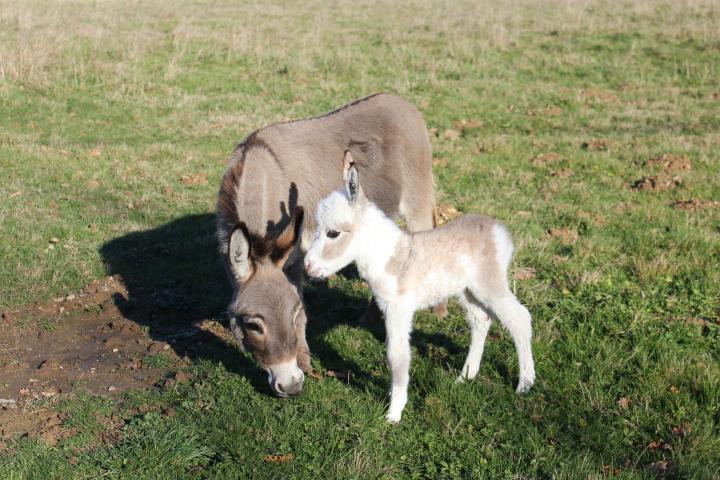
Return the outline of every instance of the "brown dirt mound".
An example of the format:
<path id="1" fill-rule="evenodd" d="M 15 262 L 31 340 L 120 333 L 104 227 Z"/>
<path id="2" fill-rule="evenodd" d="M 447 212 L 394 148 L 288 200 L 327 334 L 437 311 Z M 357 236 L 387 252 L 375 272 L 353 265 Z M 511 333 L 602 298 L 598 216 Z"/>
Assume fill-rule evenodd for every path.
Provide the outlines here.
<path id="1" fill-rule="evenodd" d="M 675 177 L 669 175 L 665 173 L 660 173 L 656 175 L 644 176 L 631 184 L 632 189 L 640 191 L 660 191 L 674 188 L 680 185 L 682 181 L 681 181 L 680 177 L 675 176 Z"/>
<path id="2" fill-rule="evenodd" d="M 708 209 L 720 208 L 720 202 L 711 200 L 690 199 L 686 200 L 679 200 L 672 204 L 673 208 L 694 212 L 696 212 Z"/>
<path id="3" fill-rule="evenodd" d="M 645 166 L 661 170 L 667 173 L 675 172 L 688 171 L 692 170 L 692 165 L 689 159 L 682 155 L 667 153 L 661 155 L 650 159 L 645 162 Z"/>

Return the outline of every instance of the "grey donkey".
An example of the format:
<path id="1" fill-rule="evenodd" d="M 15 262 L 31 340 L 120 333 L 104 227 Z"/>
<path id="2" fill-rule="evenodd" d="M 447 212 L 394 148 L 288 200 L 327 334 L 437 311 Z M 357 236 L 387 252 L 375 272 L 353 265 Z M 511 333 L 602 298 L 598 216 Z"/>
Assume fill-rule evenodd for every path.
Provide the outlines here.
<path id="1" fill-rule="evenodd" d="M 310 354 L 306 339 L 306 316 L 302 301 L 303 257 L 316 230 L 315 211 L 321 199 L 343 186 L 343 165 L 338 160 L 346 149 L 352 151 L 358 169 L 367 181 L 366 194 L 384 213 L 393 218 L 402 217 L 410 231 L 433 229 L 434 190 L 432 176 L 431 148 L 425 123 L 417 109 L 403 99 L 390 94 L 380 93 L 356 101 L 319 117 L 270 125 L 252 133 L 233 151 L 221 183 L 217 201 L 217 230 L 219 246 L 234 291 L 228 310 L 233 334 L 267 372 L 271 390 L 280 397 L 299 394 L 304 382 L 304 372 L 311 371 Z M 380 319 L 378 307 L 371 307 L 366 315 Z M 446 304 L 439 304 L 435 313 L 444 314 Z"/>

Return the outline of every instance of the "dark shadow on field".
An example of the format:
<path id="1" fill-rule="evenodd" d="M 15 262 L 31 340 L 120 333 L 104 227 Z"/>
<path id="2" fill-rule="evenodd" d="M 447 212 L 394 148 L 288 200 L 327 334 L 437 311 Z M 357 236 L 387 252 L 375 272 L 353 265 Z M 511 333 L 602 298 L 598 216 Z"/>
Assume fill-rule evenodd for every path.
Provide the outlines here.
<path id="1" fill-rule="evenodd" d="M 130 233 L 107 242 L 99 249 L 109 275 L 119 275 L 128 292 L 127 298 L 118 294 L 115 298 L 116 306 L 124 317 L 146 327 L 151 340 L 168 342 L 177 355 L 194 360 L 221 362 L 229 369 L 245 376 L 261 391 L 267 391 L 265 375 L 245 356 L 218 334 L 202 326 L 203 320 L 221 317 L 231 292 L 223 268 L 218 258 L 215 236 L 215 217 L 209 213 L 182 217 L 154 229 Z"/>
<path id="2" fill-rule="evenodd" d="M 211 214 L 188 215 L 150 230 L 131 233 L 107 242 L 99 249 L 109 275 L 120 275 L 129 296 L 116 295 L 115 303 L 124 317 L 146 327 L 152 340 L 168 342 L 177 354 L 193 360 L 206 360 L 223 363 L 228 369 L 249 379 L 260 392 L 270 395 L 265 373 L 228 341 L 228 331 L 215 332 L 202 325 L 206 319 L 217 319 L 227 328 L 224 311 L 230 299 L 231 289 L 218 254 L 215 233 L 215 216 Z M 327 333 L 340 324 L 359 325 L 359 319 L 366 309 L 366 301 L 330 287 L 324 282 L 306 283 L 304 294 L 308 319 L 307 336 L 313 358 L 319 360 L 324 370 L 350 372 L 350 383 L 353 387 L 384 392 L 389 388 L 389 374 L 379 380 L 334 349 L 325 339 Z M 421 355 L 427 355 L 430 343 L 457 352 L 461 351 L 449 338 L 441 334 L 414 332 L 413 343 Z M 379 321 L 361 327 L 370 331 L 378 341 L 384 341 L 384 325 Z M 358 275 L 352 267 L 340 274 L 351 277 Z"/>

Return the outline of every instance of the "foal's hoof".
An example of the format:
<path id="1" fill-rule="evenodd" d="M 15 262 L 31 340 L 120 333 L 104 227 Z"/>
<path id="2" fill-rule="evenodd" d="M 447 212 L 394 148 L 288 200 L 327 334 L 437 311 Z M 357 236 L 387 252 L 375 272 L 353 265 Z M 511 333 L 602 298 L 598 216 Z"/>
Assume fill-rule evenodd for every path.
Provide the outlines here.
<path id="1" fill-rule="evenodd" d="M 524 394 L 528 393 L 533 385 L 532 381 L 525 380 L 521 380 L 518 385 L 516 389 L 516 393 L 520 394 Z"/>
<path id="2" fill-rule="evenodd" d="M 388 423 L 393 424 L 397 424 L 399 423 L 401 418 L 401 414 L 394 414 L 388 413 L 385 418 Z"/>

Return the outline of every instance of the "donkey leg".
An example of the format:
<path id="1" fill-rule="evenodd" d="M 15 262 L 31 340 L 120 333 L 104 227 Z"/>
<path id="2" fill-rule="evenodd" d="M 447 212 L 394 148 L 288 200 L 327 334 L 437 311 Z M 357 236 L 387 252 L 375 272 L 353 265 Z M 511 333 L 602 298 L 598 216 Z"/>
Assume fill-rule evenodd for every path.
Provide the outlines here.
<path id="1" fill-rule="evenodd" d="M 391 399 L 389 409 L 385 419 L 393 424 L 400 421 L 403 410 L 407 402 L 407 391 L 409 380 L 409 372 L 411 356 L 410 341 L 410 333 L 412 326 L 413 311 L 394 310 L 390 308 L 386 318 L 387 342 L 387 356 L 392 375 Z"/>
<path id="2" fill-rule="evenodd" d="M 471 332 L 471 342 L 466 360 L 460 374 L 456 380 L 456 383 L 463 383 L 466 379 L 471 380 L 478 374 L 487 334 L 492 322 L 490 318 L 484 310 L 472 299 L 470 295 L 466 295 L 460 298 L 460 302 L 466 310 L 467 319 Z"/>
<path id="3" fill-rule="evenodd" d="M 502 297 L 498 297 L 484 299 L 479 297 L 483 304 L 487 305 L 493 313 L 512 336 L 518 354 L 519 368 L 519 381 L 516 391 L 520 393 L 525 393 L 531 389 L 535 379 L 535 370 L 531 347 L 531 338 L 532 334 L 531 317 L 529 312 L 508 289 Z"/>

